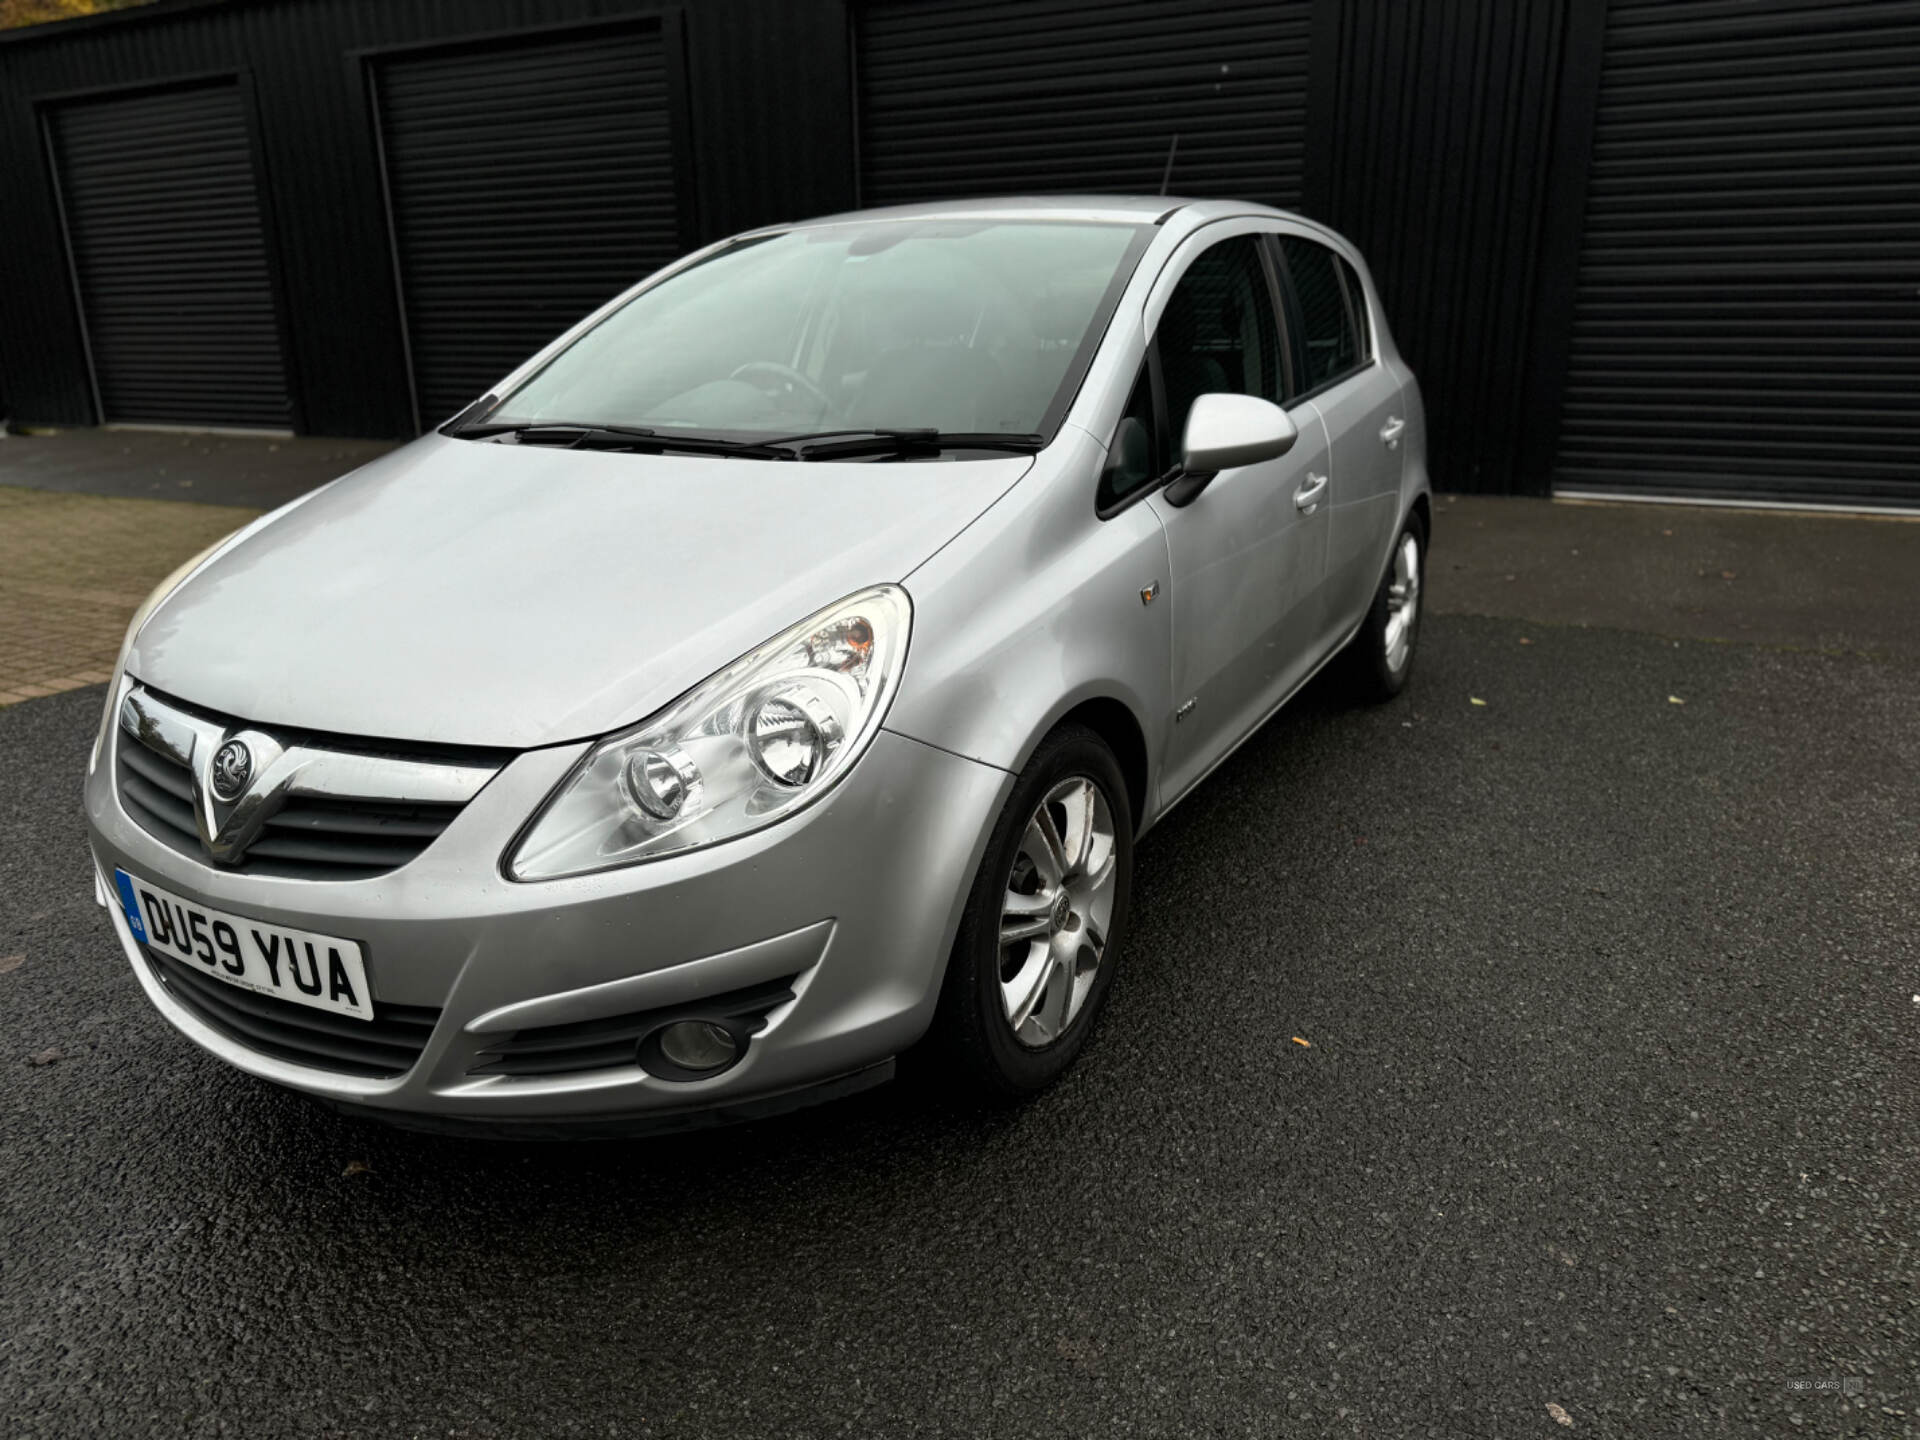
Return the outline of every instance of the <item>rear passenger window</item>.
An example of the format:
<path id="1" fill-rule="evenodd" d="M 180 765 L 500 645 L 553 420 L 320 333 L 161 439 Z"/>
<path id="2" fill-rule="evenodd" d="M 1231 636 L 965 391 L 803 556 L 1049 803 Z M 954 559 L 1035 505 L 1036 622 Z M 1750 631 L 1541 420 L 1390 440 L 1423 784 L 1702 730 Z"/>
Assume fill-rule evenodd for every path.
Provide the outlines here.
<path id="1" fill-rule="evenodd" d="M 1362 351 L 1353 313 L 1349 307 L 1341 270 L 1345 262 L 1324 246 L 1297 236 L 1280 236 L 1280 242 L 1300 313 L 1306 372 L 1301 389 L 1311 391 L 1359 367 Z"/>
<path id="2" fill-rule="evenodd" d="M 1218 242 L 1196 257 L 1171 295 L 1156 332 L 1166 404 L 1169 442 L 1176 448 L 1181 444 L 1188 412 L 1197 396 L 1207 393 L 1247 394 L 1280 403 L 1286 391 L 1278 326 L 1257 236 L 1243 235 Z"/>

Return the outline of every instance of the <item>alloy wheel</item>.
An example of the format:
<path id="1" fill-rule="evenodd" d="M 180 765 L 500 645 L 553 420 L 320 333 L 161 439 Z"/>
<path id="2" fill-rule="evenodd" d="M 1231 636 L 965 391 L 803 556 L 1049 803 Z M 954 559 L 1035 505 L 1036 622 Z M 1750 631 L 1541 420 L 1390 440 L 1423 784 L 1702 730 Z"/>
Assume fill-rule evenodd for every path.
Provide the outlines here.
<path id="1" fill-rule="evenodd" d="M 1405 665 L 1410 653 L 1418 614 L 1421 581 L 1419 543 L 1416 535 L 1409 531 L 1402 535 L 1396 549 L 1387 597 L 1388 611 L 1384 634 L 1386 663 L 1389 670 L 1397 674 Z"/>
<path id="2" fill-rule="evenodd" d="M 1084 1006 L 1106 951 L 1115 897 L 1117 862 L 1115 827 L 1105 794 L 1091 780 L 1075 775 L 1052 788 L 1030 818 L 1020 838 L 1003 897 L 999 942 L 999 986 L 1005 1016 L 1018 1043 L 1033 1050 L 1052 1044 L 1068 1031 Z"/>

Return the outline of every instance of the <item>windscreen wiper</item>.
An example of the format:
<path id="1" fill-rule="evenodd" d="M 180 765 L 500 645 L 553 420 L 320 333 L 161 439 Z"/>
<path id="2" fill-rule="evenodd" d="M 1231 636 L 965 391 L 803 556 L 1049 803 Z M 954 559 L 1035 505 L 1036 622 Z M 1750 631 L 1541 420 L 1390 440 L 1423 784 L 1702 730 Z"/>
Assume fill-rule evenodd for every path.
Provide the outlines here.
<path id="1" fill-rule="evenodd" d="M 1030 454 L 1039 451 L 1045 438 L 1037 434 L 1014 434 L 995 432 L 951 432 L 930 428 L 905 428 L 821 432 L 788 436 L 763 442 L 765 446 L 785 448 L 802 460 L 817 461 L 877 455 L 937 454 L 949 450 L 977 449 Z"/>
<path id="2" fill-rule="evenodd" d="M 952 450 L 974 449 L 1029 454 L 1041 448 L 1045 438 L 1037 434 L 989 432 L 946 432 L 934 428 L 864 429 L 804 433 L 760 441 L 730 440 L 719 437 L 665 434 L 646 428 L 609 423 L 539 422 L 504 422 L 461 426 L 448 431 L 459 438 L 499 440 L 510 436 L 515 443 L 569 448 L 652 453 L 676 452 L 762 459 L 819 461 L 889 455 L 933 455 Z"/>
<path id="3" fill-rule="evenodd" d="M 517 444 L 545 445 L 563 448 L 662 453 L 669 451 L 763 459 L 788 460 L 795 458 L 791 450 L 755 442 L 733 441 L 717 437 L 665 435 L 650 429 L 614 424 L 550 422 L 469 426 L 453 432 L 463 438 L 484 439 L 511 436 Z"/>

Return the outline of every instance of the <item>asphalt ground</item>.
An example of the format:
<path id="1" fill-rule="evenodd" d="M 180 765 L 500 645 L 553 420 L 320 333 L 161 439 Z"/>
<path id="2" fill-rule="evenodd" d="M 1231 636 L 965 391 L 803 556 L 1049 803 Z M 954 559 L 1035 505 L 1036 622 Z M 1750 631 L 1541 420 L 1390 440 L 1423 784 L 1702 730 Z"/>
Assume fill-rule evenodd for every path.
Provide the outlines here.
<path id="1" fill-rule="evenodd" d="M 1135 928 L 1103 1025 L 1074 1073 L 1022 1110 L 984 1115 L 953 1107 L 926 1076 L 799 1116 L 667 1141 L 524 1146 L 420 1136 L 341 1117 L 240 1075 L 194 1049 L 149 1009 L 92 901 L 77 790 L 101 697 L 97 687 L 0 710 L 0 1436 L 710 1436 L 1910 1436 L 1920 1432 L 1920 953 L 1920 667 L 1900 661 L 1443 615 L 1429 617 L 1412 689 L 1392 706 L 1353 711 L 1320 683 L 1261 732 L 1140 846 Z"/>

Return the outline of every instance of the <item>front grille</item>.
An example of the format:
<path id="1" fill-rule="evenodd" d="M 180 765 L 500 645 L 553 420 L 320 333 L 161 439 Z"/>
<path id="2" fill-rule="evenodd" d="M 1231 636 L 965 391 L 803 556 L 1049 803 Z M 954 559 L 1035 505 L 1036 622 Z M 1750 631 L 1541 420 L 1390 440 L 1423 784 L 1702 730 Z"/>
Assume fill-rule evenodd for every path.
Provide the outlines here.
<path id="1" fill-rule="evenodd" d="M 352 880 L 382 875 L 410 862 L 429 846 L 463 809 L 465 804 L 330 796 L 292 795 L 269 818 L 238 864 L 223 864 L 221 868 L 254 875 L 315 880 Z M 125 812 L 144 830 L 179 853 L 207 862 L 195 818 L 192 778 L 186 764 L 126 728 L 116 726 L 116 782 Z M 437 751 L 429 758 L 454 763 L 473 760 L 498 765 L 501 756 L 468 754 L 443 758 Z"/>
<path id="2" fill-rule="evenodd" d="M 547 1076 L 634 1065 L 641 1039 L 676 1019 L 710 1019 L 736 1022 L 729 1028 L 746 1037 L 764 1030 L 770 1011 L 793 999 L 795 975 L 707 998 L 699 1002 L 571 1023 L 522 1029 L 491 1038 L 469 1073 L 477 1075 Z"/>
<path id="3" fill-rule="evenodd" d="M 206 1024 L 253 1051 L 306 1066 L 355 1076 L 389 1078 L 404 1074 L 418 1060 L 442 1012 L 438 1008 L 396 1005 L 375 1001 L 372 1021 L 346 1017 L 228 985 L 173 957 L 143 946 L 148 965 L 169 995 Z"/>

